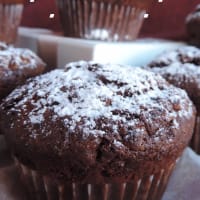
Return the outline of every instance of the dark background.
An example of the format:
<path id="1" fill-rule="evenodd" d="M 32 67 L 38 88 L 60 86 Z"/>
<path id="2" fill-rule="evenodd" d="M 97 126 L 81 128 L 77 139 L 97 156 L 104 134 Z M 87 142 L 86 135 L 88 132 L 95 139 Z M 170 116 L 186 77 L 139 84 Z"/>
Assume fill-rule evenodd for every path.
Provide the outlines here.
<path id="1" fill-rule="evenodd" d="M 185 25 L 185 19 L 188 14 L 189 13 L 194 10 L 195 6 L 200 2 L 200 0 L 164 0 L 161 4 L 156 0 L 152 6 L 149 10 L 149 18 L 145 19 L 145 21 L 140 34 L 140 37 L 149 37 L 164 38 L 178 40 L 183 40 L 186 38 Z M 46 28 L 51 29 L 57 31 L 61 31 L 61 27 L 59 21 L 59 16 L 57 11 L 56 6 L 55 0 L 37 0 L 33 3 L 31 3 L 27 0 L 25 4 L 25 7 L 23 15 L 22 24 L 23 26 L 36 27 Z M 49 13 L 55 13 L 55 17 L 53 19 L 49 19 Z"/>

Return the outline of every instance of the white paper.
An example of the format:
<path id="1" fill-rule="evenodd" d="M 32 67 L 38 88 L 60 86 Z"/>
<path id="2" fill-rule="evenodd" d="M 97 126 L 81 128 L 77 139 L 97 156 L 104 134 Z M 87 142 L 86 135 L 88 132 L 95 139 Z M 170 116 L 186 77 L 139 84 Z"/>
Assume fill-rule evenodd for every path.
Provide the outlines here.
<path id="1" fill-rule="evenodd" d="M 189 148 L 187 148 L 184 153 L 182 157 L 178 163 L 171 177 L 166 191 L 164 195 L 163 200 L 199 200 L 200 198 L 200 157 Z"/>
<path id="2" fill-rule="evenodd" d="M 29 48 L 35 52 L 47 63 L 50 68 L 63 68 L 67 63 L 82 60 L 90 61 L 91 60 L 99 62 L 108 63 L 122 64 L 136 66 L 141 66 L 149 62 L 162 52 L 166 50 L 172 49 L 179 46 L 186 45 L 182 42 L 176 42 L 168 40 L 154 39 L 140 39 L 130 42 L 112 42 L 94 41 L 82 39 L 63 37 L 53 33 L 45 29 L 38 29 L 20 28 L 17 46 Z"/>

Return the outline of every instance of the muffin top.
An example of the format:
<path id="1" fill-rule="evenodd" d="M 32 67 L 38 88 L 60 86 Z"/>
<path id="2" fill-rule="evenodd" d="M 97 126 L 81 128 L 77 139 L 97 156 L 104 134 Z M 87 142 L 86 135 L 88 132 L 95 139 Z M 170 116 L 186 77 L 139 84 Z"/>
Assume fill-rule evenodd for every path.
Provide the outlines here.
<path id="1" fill-rule="evenodd" d="M 194 45 L 199 46 L 200 46 L 200 4 L 198 4 L 195 10 L 189 14 L 188 15 L 186 18 L 186 30 L 188 34 L 189 38 L 189 42 Z"/>
<path id="2" fill-rule="evenodd" d="M 168 84 L 161 76 L 138 68 L 116 65 L 87 62 L 82 61 L 75 63 L 70 63 L 63 69 L 59 69 L 31 79 L 24 85 L 14 90 L 3 102 L 0 108 L 0 117 L 1 129 L 6 135 L 8 141 L 13 151 L 21 162 L 44 173 L 54 175 L 57 169 L 57 177 L 69 180 L 88 180 L 101 178 L 120 177 L 127 178 L 131 171 L 142 173 L 141 171 L 159 168 L 166 165 L 166 159 L 170 162 L 176 159 L 188 142 L 191 137 L 194 120 L 194 108 L 185 91 Z M 153 162 L 157 162 L 156 166 L 150 167 Z"/>
<path id="3" fill-rule="evenodd" d="M 42 73 L 44 70 L 46 65 L 44 63 L 37 55 L 30 50 L 26 49 L 19 48 L 15 48 L 11 46 L 7 46 L 6 44 L 0 42 L 0 99 L 1 99 L 8 95 L 16 86 L 24 83 L 24 82 L 27 78 L 35 76 Z"/>
<path id="4" fill-rule="evenodd" d="M 163 53 L 154 60 L 147 66 L 150 67 L 152 71 L 160 74 L 168 81 L 172 84 L 187 91 L 188 94 L 191 99 L 197 108 L 198 111 L 200 111 L 200 51 L 198 48 L 191 46 L 183 46 L 185 47 L 180 47 L 174 50 L 166 52 Z"/>
<path id="5" fill-rule="evenodd" d="M 189 13 L 186 19 L 186 23 L 190 23 L 191 21 L 196 20 L 196 22 L 198 22 L 197 19 L 200 19 L 200 4 L 198 4 L 193 12 Z"/>

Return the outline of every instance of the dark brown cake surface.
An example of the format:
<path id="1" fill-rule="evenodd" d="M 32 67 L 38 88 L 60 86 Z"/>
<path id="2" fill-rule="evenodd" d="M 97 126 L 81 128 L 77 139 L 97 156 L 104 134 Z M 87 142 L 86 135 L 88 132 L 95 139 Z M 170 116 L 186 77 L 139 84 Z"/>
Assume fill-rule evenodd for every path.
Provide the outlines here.
<path id="1" fill-rule="evenodd" d="M 180 47 L 174 50 L 166 52 L 163 53 L 150 63 L 149 66 L 153 72 L 159 73 L 161 75 L 168 81 L 172 84 L 187 91 L 188 94 L 191 99 L 197 108 L 198 111 L 200 111 L 200 49 L 197 48 L 192 46 L 183 46 L 185 47 Z"/>
<path id="2" fill-rule="evenodd" d="M 195 10 L 187 16 L 186 21 L 186 28 L 188 34 L 189 40 L 189 41 L 192 45 L 196 45 L 196 46 L 200 47 L 200 4 L 198 4 Z"/>
<path id="3" fill-rule="evenodd" d="M 31 51 L 27 49 L 17 48 L 5 45 L 4 43 L 0 43 L 0 100 L 9 94 L 13 89 L 19 85 L 23 84 L 27 78 L 35 76 L 40 74 L 44 71 L 45 67 L 45 65 L 42 60 Z"/>
<path id="4" fill-rule="evenodd" d="M 132 175 L 149 174 L 154 172 L 176 160 L 191 138 L 194 121 L 195 110 L 185 91 L 168 84 L 161 76 L 138 68 L 107 64 L 100 64 L 82 61 L 75 63 L 68 64 L 64 70 L 59 69 L 32 79 L 25 85 L 14 90 L 3 102 L 0 109 L 0 127 L 5 134 L 8 142 L 14 153 L 21 162 L 36 170 L 60 180 L 91 182 L 112 181 L 113 179 L 126 180 L 131 179 Z M 1 121 L 2 117 L 6 120 Z"/>

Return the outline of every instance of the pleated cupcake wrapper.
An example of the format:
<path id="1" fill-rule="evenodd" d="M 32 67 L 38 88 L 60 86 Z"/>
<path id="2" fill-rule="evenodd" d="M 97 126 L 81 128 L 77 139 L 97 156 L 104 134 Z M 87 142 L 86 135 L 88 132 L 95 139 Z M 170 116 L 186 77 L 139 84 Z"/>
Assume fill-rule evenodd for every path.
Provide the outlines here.
<path id="1" fill-rule="evenodd" d="M 21 21 L 22 14 L 23 8 L 23 4 L 8 4 L 0 3 L 0 40 L 10 44 L 14 43 L 16 38 L 17 34 L 18 27 Z"/>
<path id="2" fill-rule="evenodd" d="M 64 31 L 66 36 L 70 37 L 74 37 L 92 39 L 113 41 L 128 40 L 132 40 L 137 37 L 141 27 L 144 17 L 145 10 L 141 8 L 138 8 L 126 5 L 120 5 L 116 3 L 100 2 L 93 0 L 57 0 L 57 1 L 61 16 L 61 22 L 63 25 Z"/>
<path id="3" fill-rule="evenodd" d="M 200 115 L 197 115 L 196 120 L 194 131 L 191 141 L 190 145 L 191 147 L 196 153 L 200 154 Z"/>
<path id="4" fill-rule="evenodd" d="M 168 165 L 168 169 L 163 169 L 159 172 L 150 176 L 145 176 L 141 178 L 136 177 L 135 176 L 131 182 L 123 183 L 96 184 L 79 184 L 77 183 L 57 185 L 49 178 L 41 175 L 35 171 L 32 170 L 23 165 L 15 158 L 16 165 L 20 171 L 22 180 L 27 188 L 29 195 L 29 199 L 40 200 L 153 200 L 157 200 L 161 199 L 163 193 L 166 187 L 168 180 L 175 165 L 175 163 L 169 166 Z"/>

